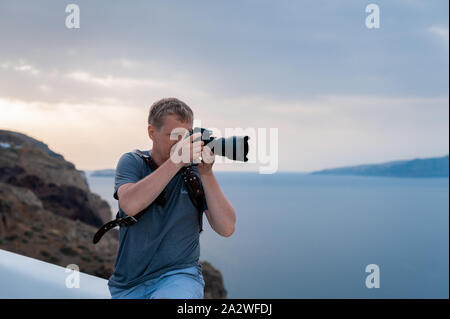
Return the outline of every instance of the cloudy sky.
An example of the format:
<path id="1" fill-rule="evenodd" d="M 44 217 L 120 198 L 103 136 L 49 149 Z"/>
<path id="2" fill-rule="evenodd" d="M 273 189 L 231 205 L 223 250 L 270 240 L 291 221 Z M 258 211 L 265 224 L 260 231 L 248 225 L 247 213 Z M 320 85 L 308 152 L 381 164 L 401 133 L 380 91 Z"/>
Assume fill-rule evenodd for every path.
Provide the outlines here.
<path id="1" fill-rule="evenodd" d="M 248 0 L 234 1 L 71 1 L 80 7 L 80 29 L 69 29 L 65 27 L 67 1 L 0 1 L 0 128 L 19 131 L 43 141 L 81 169 L 114 168 L 121 154 L 136 148 L 147 149 L 152 148 L 146 132 L 148 107 L 159 98 L 172 96 L 180 98 L 193 108 L 196 117 L 204 127 L 216 128 L 223 132 L 225 128 L 278 128 L 278 167 L 280 171 L 308 171 L 337 166 L 446 155 L 449 151 L 449 60 L 448 1 L 376 1 L 380 8 L 380 29 L 368 29 L 365 24 L 367 1 L 252 1 Z M 241 169 L 256 169 L 260 164 L 238 165 L 216 164 L 218 170 Z"/>

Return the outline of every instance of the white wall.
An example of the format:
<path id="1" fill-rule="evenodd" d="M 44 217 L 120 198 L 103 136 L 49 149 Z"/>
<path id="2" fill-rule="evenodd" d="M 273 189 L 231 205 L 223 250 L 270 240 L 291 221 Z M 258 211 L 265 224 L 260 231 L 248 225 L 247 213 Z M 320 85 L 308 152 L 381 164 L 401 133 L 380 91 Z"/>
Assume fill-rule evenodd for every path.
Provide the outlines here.
<path id="1" fill-rule="evenodd" d="M 66 268 L 42 261 L 3 250 L 0 249 L 0 298 L 55 298 L 59 299 L 80 298 L 84 299 L 99 298 L 111 298 L 107 284 L 107 280 L 83 273 L 79 272 L 79 288 L 66 288 L 66 278 L 75 272 L 66 272 Z"/>

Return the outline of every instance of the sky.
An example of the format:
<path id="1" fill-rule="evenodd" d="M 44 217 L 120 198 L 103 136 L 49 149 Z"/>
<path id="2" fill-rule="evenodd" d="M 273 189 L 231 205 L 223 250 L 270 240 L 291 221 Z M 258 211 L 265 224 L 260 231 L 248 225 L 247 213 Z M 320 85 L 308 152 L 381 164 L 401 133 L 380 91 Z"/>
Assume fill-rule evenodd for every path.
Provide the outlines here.
<path id="1" fill-rule="evenodd" d="M 368 1 L 249 1 L 71 1 L 80 7 L 80 29 L 66 28 L 66 3 L 53 1 L 0 1 L 0 128 L 22 132 L 44 142 L 82 170 L 114 168 L 122 154 L 137 148 L 144 150 L 152 148 L 147 133 L 147 118 L 150 104 L 163 97 L 177 97 L 188 104 L 203 127 L 214 128 L 224 135 L 225 128 L 278 129 L 277 152 L 272 152 L 278 171 L 312 171 L 326 168 L 405 159 L 441 156 L 449 153 L 449 1 L 377 1 L 380 11 L 380 29 L 368 29 L 365 24 Z M 264 163 L 218 163 L 214 165 L 216 170 L 258 170 Z M 251 139 L 251 152 L 257 160 L 263 159 L 259 156 L 261 134 Z"/>

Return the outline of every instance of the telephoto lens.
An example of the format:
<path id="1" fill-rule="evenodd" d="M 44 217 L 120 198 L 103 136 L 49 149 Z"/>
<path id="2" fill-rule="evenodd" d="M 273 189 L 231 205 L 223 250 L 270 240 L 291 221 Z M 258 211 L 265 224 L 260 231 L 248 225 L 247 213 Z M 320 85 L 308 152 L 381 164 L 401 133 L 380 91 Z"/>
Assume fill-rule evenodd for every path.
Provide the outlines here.
<path id="1" fill-rule="evenodd" d="M 223 138 L 216 138 L 212 136 L 213 131 L 203 128 L 199 128 L 197 127 L 190 131 L 190 135 L 194 133 L 201 132 L 201 139 L 204 143 L 204 145 L 209 147 L 215 155 L 223 156 L 229 159 L 236 161 L 247 162 L 248 160 L 247 156 L 249 149 L 248 141 L 250 136 L 234 136 Z"/>

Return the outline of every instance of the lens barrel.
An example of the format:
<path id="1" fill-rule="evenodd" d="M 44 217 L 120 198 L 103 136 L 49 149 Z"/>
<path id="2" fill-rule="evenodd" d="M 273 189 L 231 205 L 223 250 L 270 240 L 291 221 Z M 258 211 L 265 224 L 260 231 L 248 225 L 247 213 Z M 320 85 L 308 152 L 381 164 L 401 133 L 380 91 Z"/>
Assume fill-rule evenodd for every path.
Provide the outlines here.
<path id="1" fill-rule="evenodd" d="M 233 136 L 225 138 L 217 138 L 217 139 L 212 136 L 212 131 L 204 128 L 194 128 L 191 132 L 191 134 L 198 132 L 202 133 L 201 139 L 204 141 L 204 145 L 208 145 L 209 147 L 215 155 L 223 156 L 232 160 L 237 161 L 248 162 L 247 154 L 248 156 L 249 147 L 248 143 L 249 137 L 247 136 Z"/>

